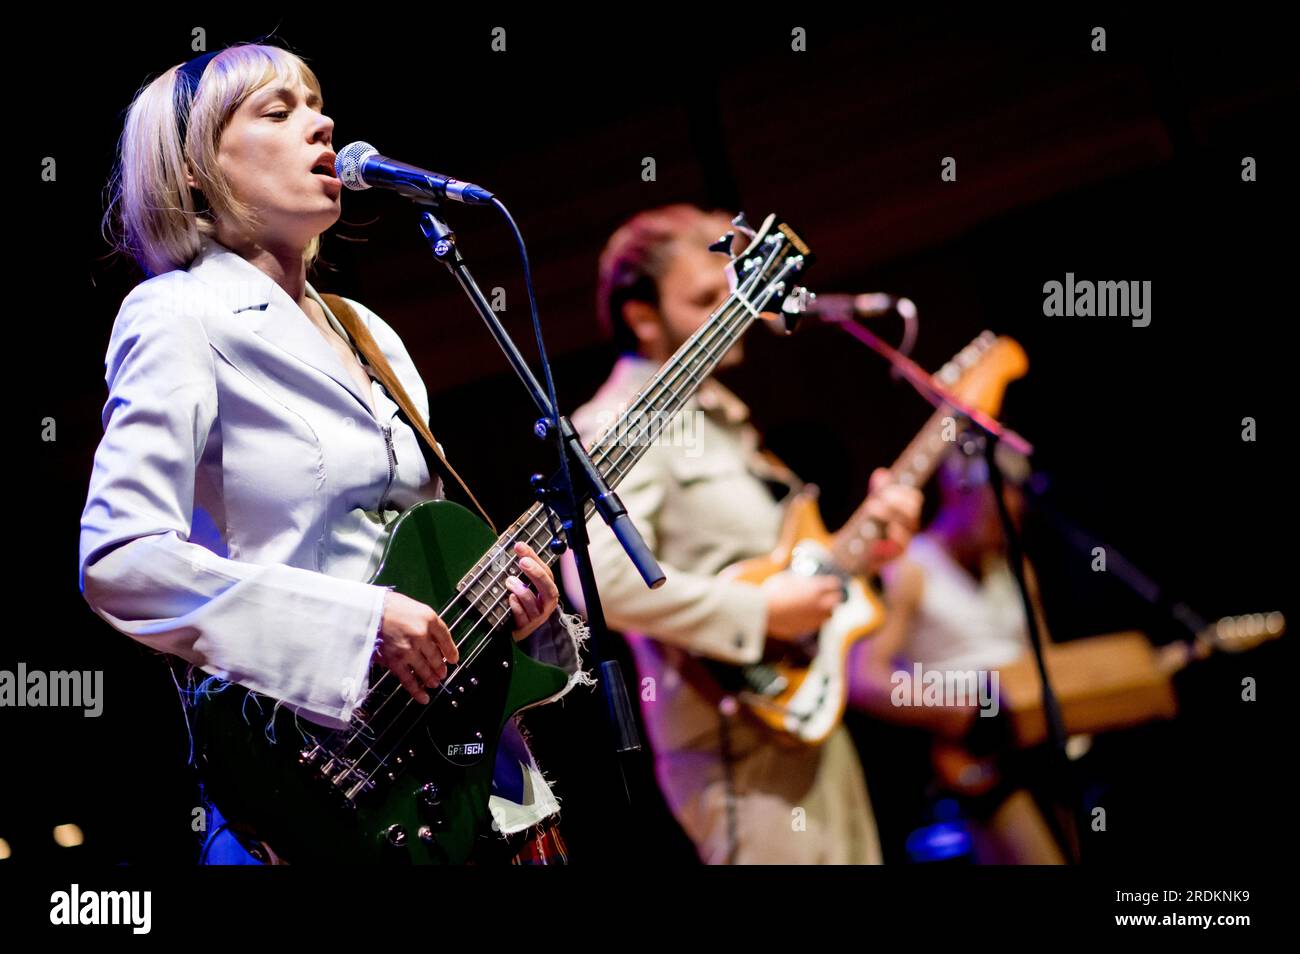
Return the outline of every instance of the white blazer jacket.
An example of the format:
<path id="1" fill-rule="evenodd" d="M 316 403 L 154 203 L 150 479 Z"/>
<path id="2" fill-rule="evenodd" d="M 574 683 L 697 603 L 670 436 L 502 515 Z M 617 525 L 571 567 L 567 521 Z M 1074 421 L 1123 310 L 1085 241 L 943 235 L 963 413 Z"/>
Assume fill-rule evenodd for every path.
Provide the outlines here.
<path id="1" fill-rule="evenodd" d="M 138 285 L 123 299 L 106 352 L 107 401 L 81 526 L 79 584 L 90 607 L 115 628 L 145 645 L 181 657 L 204 671 L 274 697 L 303 718 L 331 728 L 344 728 L 365 693 L 387 588 L 365 582 L 376 571 L 393 517 L 416 502 L 442 496 L 441 480 L 430 473 L 416 436 L 380 383 L 371 379 L 376 414 L 319 330 L 283 289 L 249 261 L 210 238 L 187 270 L 166 272 Z M 493 810 L 502 833 L 518 831 L 559 809 L 518 732 L 509 731 L 502 740 Z M 422 415 L 428 417 L 427 390 L 397 333 L 373 312 L 349 298 Z M 591 679 L 579 666 L 580 627 L 549 621 L 523 644 L 526 651 L 571 673 L 568 688 Z M 339 325 L 310 284 L 306 290 Z"/>

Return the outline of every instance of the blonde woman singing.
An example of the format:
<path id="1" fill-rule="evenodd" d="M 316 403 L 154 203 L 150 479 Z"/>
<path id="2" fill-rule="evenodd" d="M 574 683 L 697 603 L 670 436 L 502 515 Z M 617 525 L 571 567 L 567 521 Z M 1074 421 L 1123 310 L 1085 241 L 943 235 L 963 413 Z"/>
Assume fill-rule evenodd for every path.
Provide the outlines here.
<path id="1" fill-rule="evenodd" d="M 385 586 L 371 585 L 392 521 L 402 510 L 443 493 L 399 407 L 354 352 L 343 327 L 307 279 L 323 233 L 340 218 L 342 184 L 333 176 L 332 119 L 324 113 L 320 83 L 302 58 L 276 46 L 244 43 L 167 70 L 139 91 L 126 115 L 104 223 L 116 249 L 133 257 L 148 277 L 127 295 L 117 315 L 106 354 L 107 403 L 81 524 L 79 585 L 96 614 L 136 641 L 189 663 L 188 677 L 233 682 L 272 697 L 304 719 L 329 728 L 344 728 L 366 693 L 372 662 L 389 669 L 422 705 L 459 656 L 447 624 L 433 608 Z M 555 822 L 559 804 L 512 722 L 502 737 L 489 809 L 500 833 L 479 860 L 553 863 L 566 860 Z M 578 661 L 579 628 L 555 618 L 558 590 L 544 560 L 522 543 L 516 551 L 529 584 L 508 576 L 515 637 L 529 653 L 570 673 L 567 689 L 587 678 Z M 287 862 L 251 830 L 234 830 L 211 803 L 203 861 L 222 863 Z M 345 299 L 367 327 L 426 422 L 427 390 L 399 335 L 373 311 Z"/>

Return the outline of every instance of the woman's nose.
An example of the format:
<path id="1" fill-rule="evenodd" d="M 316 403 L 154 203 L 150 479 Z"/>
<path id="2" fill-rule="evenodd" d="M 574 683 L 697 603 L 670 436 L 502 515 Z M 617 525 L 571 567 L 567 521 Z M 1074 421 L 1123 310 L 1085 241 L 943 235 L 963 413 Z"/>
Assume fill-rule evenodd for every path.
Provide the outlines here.
<path id="1" fill-rule="evenodd" d="M 332 135 L 334 127 L 334 120 L 323 113 L 315 125 L 313 132 L 313 141 L 320 139 L 328 145 L 332 140 Z"/>

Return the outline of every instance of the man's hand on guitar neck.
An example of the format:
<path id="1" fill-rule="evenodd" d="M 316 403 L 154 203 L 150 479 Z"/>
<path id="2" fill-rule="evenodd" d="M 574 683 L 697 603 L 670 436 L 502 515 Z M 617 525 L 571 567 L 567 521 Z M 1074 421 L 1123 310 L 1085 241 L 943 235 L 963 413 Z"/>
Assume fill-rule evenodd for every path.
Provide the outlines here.
<path id="1" fill-rule="evenodd" d="M 923 497 L 919 489 L 899 483 L 888 468 L 877 468 L 871 476 L 868 496 L 865 504 L 866 514 L 875 519 L 883 531 L 881 537 L 873 544 L 868 561 L 869 573 L 877 572 L 882 565 L 900 556 L 905 550 L 913 535 L 918 529 Z"/>

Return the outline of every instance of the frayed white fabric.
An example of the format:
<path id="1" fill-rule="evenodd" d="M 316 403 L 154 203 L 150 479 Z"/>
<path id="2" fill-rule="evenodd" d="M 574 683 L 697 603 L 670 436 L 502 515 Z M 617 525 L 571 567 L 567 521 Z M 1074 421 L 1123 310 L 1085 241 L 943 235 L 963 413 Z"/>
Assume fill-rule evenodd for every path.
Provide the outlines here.
<path id="1" fill-rule="evenodd" d="M 557 610 L 556 615 L 558 622 L 570 639 L 574 655 L 577 661 L 564 688 L 555 694 L 521 710 L 548 704 L 561 698 L 578 684 L 594 687 L 596 683 L 595 677 L 581 667 L 581 653 L 590 638 L 590 630 L 584 619 L 576 614 L 570 614 Z"/>
<path id="2" fill-rule="evenodd" d="M 489 807 L 493 820 L 493 828 L 503 836 L 519 832 L 560 811 L 560 804 L 538 765 L 520 764 L 525 781 L 523 805 L 495 795 L 489 797 Z M 543 652 L 543 646 L 533 646 L 536 656 L 569 672 L 568 682 L 559 692 L 525 709 L 529 709 L 557 701 L 577 685 L 596 686 L 596 678 L 581 667 L 581 653 L 590 638 L 590 630 L 581 616 L 557 610 L 555 618 L 559 625 L 550 627 L 552 634 L 561 629 L 567 639 L 551 636 L 550 646 L 559 651 L 560 659 L 545 658 L 551 653 Z M 516 724 L 527 741 L 527 737 L 516 719 Z"/>
<path id="3" fill-rule="evenodd" d="M 532 766 L 523 766 L 525 782 L 524 804 L 518 804 L 510 800 L 494 795 L 489 797 L 489 809 L 493 819 L 492 828 L 504 836 L 522 831 L 559 812 L 559 802 L 539 770 Z"/>

